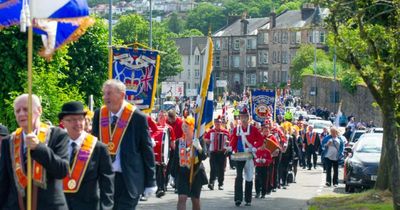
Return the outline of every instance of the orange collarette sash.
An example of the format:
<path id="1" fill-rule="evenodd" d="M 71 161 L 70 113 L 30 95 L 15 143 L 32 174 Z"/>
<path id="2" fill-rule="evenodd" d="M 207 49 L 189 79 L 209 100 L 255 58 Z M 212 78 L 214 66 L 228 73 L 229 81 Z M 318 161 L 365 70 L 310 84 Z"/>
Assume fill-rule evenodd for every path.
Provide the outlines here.
<path id="1" fill-rule="evenodd" d="M 317 133 L 313 133 L 312 137 L 310 140 L 310 135 L 309 134 L 311 133 L 306 133 L 306 136 L 308 145 L 312 144 L 313 146 L 315 144 L 316 134 Z"/>
<path id="2" fill-rule="evenodd" d="M 130 120 L 136 108 L 134 105 L 127 103 L 122 113 L 120 118 L 119 118 L 113 131 L 111 131 L 110 115 L 107 107 L 103 106 L 100 111 L 100 140 L 109 147 L 108 148 L 108 149 L 111 155 L 116 155 L 117 152 L 121 142 L 123 136 L 126 131 L 127 128 Z"/>
<path id="3" fill-rule="evenodd" d="M 75 156 L 72 169 L 70 169 L 67 177 L 63 179 L 63 184 L 64 192 L 67 193 L 74 193 L 78 192 L 81 184 L 89 162 L 90 162 L 91 156 L 93 152 L 97 139 L 93 135 L 87 134 L 84 140 L 80 149 Z"/>
<path id="4" fill-rule="evenodd" d="M 24 166 L 22 155 L 21 145 L 22 141 L 22 128 L 18 128 L 13 136 L 13 140 L 10 145 L 11 157 L 15 180 L 17 188 L 21 195 L 24 196 L 25 194 L 25 189 L 28 183 L 26 172 L 23 169 L 23 164 Z M 45 170 L 42 165 L 35 161 L 33 161 L 33 174 L 32 178 L 35 185 L 42 188 L 46 188 L 46 183 Z M 41 144 L 42 143 L 46 143 L 46 139 L 50 126 L 42 122 L 37 136 Z"/>

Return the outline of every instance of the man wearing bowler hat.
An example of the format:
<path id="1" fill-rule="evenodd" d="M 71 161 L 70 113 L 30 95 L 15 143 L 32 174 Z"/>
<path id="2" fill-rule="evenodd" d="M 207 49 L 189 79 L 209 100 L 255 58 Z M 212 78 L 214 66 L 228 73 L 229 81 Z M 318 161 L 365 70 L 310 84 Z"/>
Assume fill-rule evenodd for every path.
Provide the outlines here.
<path id="1" fill-rule="evenodd" d="M 64 104 L 61 111 L 58 116 L 68 133 L 69 138 L 68 149 L 70 164 L 70 169 L 67 176 L 63 181 L 64 192 L 66 197 L 69 210 L 84 210 L 88 209 L 97 210 L 95 209 L 109 210 L 113 209 L 114 174 L 112 170 L 111 159 L 106 145 L 102 143 L 94 136 L 85 132 L 85 116 L 87 112 L 81 102 L 73 101 Z"/>

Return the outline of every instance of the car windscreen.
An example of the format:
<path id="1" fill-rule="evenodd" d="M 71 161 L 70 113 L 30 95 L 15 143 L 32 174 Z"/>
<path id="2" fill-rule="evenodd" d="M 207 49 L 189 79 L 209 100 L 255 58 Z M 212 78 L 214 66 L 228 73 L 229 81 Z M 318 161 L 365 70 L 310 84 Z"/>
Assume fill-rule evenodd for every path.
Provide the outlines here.
<path id="1" fill-rule="evenodd" d="M 356 146 L 355 151 L 359 153 L 381 153 L 382 147 L 382 136 L 370 136 L 368 137 L 360 138 L 359 141 Z"/>

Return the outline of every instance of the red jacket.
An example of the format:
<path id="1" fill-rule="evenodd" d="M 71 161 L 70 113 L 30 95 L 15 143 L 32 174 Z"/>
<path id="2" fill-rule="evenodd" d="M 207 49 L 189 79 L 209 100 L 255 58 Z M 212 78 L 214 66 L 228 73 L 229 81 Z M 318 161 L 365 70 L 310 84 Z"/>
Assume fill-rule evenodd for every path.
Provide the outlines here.
<path id="1" fill-rule="evenodd" d="M 253 147 L 257 148 L 263 144 L 263 137 L 259 131 L 255 126 L 250 125 L 250 130 L 249 135 L 246 136 L 247 140 Z M 232 134 L 230 138 L 230 146 L 232 147 L 232 151 L 237 152 L 237 147 L 238 139 L 237 132 L 238 126 L 234 128 Z M 243 132 L 247 132 L 247 126 L 246 128 L 242 128 L 243 130 Z M 245 147 L 247 148 L 247 144 Z"/>
<path id="2" fill-rule="evenodd" d="M 220 148 L 222 149 L 218 151 L 225 151 L 225 147 L 228 142 L 229 144 L 229 135 L 230 137 L 228 130 L 222 128 L 218 130 L 214 128 L 212 129 L 211 129 L 205 134 L 204 138 L 210 145 L 210 152 L 217 152 L 219 147 Z M 226 141 L 225 142 L 222 138 L 221 140 L 224 142 L 220 142 L 216 141 L 216 139 L 211 139 L 211 134 L 214 133 L 222 133 L 226 139 Z M 211 147 L 211 143 L 213 144 Z M 215 138 L 215 136 L 213 137 Z"/>
<path id="3" fill-rule="evenodd" d="M 272 161 L 271 152 L 267 149 L 261 149 L 259 148 L 256 153 L 256 157 L 254 159 L 254 163 L 256 167 L 264 167 L 270 165 L 270 164 Z"/>
<path id="4" fill-rule="evenodd" d="M 176 117 L 176 119 L 174 123 L 170 123 L 168 120 L 167 122 L 173 129 L 174 130 L 175 138 L 178 139 L 182 137 L 183 136 L 183 132 L 182 127 L 183 121 L 180 117 Z"/>

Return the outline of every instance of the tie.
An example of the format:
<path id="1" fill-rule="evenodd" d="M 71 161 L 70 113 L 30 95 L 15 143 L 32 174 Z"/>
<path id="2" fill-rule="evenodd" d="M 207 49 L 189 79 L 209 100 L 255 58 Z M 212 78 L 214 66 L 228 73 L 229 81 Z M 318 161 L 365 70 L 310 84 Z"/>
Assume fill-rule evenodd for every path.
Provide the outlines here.
<path id="1" fill-rule="evenodd" d="M 114 130 L 116 124 L 118 119 L 118 116 L 114 115 L 112 118 L 111 126 L 111 130 Z"/>
<path id="2" fill-rule="evenodd" d="M 78 149 L 77 148 L 77 144 L 74 142 L 71 143 L 72 150 L 70 158 L 70 168 L 72 168 L 74 159 L 76 155 Z"/>

